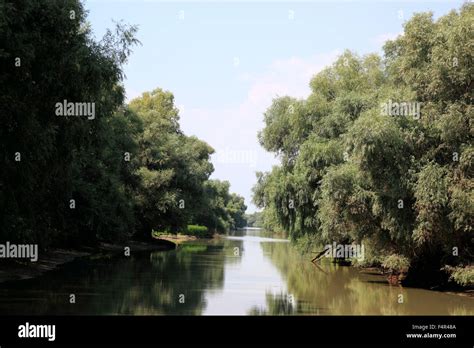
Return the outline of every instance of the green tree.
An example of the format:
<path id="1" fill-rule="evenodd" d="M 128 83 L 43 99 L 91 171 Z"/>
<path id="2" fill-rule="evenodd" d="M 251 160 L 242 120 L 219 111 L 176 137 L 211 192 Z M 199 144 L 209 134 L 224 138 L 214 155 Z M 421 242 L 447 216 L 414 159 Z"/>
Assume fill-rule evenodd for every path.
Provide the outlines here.
<path id="1" fill-rule="evenodd" d="M 156 88 L 153 92 L 146 92 L 142 96 L 131 101 L 129 105 L 130 110 L 141 120 L 142 130 L 136 139 L 139 147 L 137 156 L 139 161 L 139 166 L 137 172 L 140 184 L 136 192 L 137 206 L 137 214 L 141 218 L 138 230 L 140 235 L 149 238 L 152 230 L 167 230 L 172 232 L 183 231 L 185 227 L 202 208 L 205 182 L 213 171 L 213 167 L 209 157 L 214 151 L 208 144 L 196 138 L 184 135 L 179 126 L 179 113 L 174 104 L 174 98 L 172 94 Z"/>
<path id="2" fill-rule="evenodd" d="M 124 149 L 113 148 L 120 144 L 133 146 L 133 141 L 120 130 L 126 120 L 119 120 L 114 114 L 122 104 L 124 96 L 122 84 L 122 64 L 126 62 L 130 49 L 137 41 L 134 37 L 136 28 L 118 24 L 115 33 L 109 31 L 100 42 L 95 41 L 86 20 L 86 14 L 81 3 L 76 0 L 38 2 L 30 0 L 0 1 L 0 59 L 2 70 L 0 77 L 0 103 L 2 110 L 0 129 L 0 151 L 3 162 L 0 174 L 0 238 L 4 240 L 38 243 L 44 248 L 52 244 L 75 244 L 94 243 L 99 239 L 122 238 L 127 235 L 133 218 L 129 212 L 130 205 L 126 195 L 133 181 L 121 181 L 131 175 L 121 160 Z M 57 104 L 65 101 L 95 103 L 95 118 L 91 121 L 85 117 L 58 117 L 55 113 Z"/>
<path id="3" fill-rule="evenodd" d="M 317 74 L 310 82 L 312 93 L 305 101 L 284 97 L 275 99 L 264 116 L 265 126 L 259 136 L 262 146 L 280 157 L 282 163 L 267 173 L 258 173 L 253 199 L 257 206 L 264 208 L 264 225 L 268 228 L 285 228 L 293 239 L 310 243 L 353 242 L 370 244 L 372 260 L 379 263 L 392 256 L 409 261 L 410 272 L 406 282 L 423 280 L 427 284 L 444 281 L 439 271 L 446 265 L 470 265 L 474 252 L 472 234 L 474 210 L 474 186 L 472 165 L 473 111 L 472 77 L 473 73 L 473 36 L 474 5 L 466 3 L 459 11 L 453 11 L 434 22 L 431 13 L 417 14 L 405 24 L 403 35 L 385 45 L 383 59 L 375 55 L 360 57 L 348 51 L 341 55 L 334 64 Z M 392 101 L 419 105 L 422 113 L 388 115 L 383 112 Z"/>

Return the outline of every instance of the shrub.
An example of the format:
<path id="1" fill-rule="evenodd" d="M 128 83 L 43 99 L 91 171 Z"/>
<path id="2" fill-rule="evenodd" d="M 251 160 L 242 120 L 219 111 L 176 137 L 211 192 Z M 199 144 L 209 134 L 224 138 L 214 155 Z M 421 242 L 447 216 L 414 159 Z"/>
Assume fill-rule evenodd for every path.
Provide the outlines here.
<path id="1" fill-rule="evenodd" d="M 152 237 L 155 238 L 160 238 L 162 236 L 170 234 L 169 232 L 164 231 L 160 231 L 152 230 Z"/>
<path id="2" fill-rule="evenodd" d="M 382 268 L 383 267 L 391 272 L 400 273 L 406 273 L 408 270 L 410 265 L 410 261 L 407 257 L 396 254 L 389 255 L 391 256 L 386 257 L 382 264 Z"/>
<path id="3" fill-rule="evenodd" d="M 474 267 L 470 266 L 466 267 L 450 267 L 448 266 L 444 268 L 451 274 L 449 279 L 462 286 L 473 286 L 474 284 Z"/>
<path id="4" fill-rule="evenodd" d="M 212 233 L 210 233 L 208 228 L 206 226 L 196 225 L 188 225 L 187 228 L 187 234 L 190 235 L 202 238 L 212 237 Z"/>

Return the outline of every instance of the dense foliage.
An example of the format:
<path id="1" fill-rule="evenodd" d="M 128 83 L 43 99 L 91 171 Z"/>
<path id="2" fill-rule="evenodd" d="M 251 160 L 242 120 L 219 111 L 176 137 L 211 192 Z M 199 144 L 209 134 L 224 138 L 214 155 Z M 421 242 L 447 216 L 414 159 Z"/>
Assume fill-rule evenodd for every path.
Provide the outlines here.
<path id="1" fill-rule="evenodd" d="M 474 5 L 466 4 L 458 11 L 453 11 L 434 22 L 431 13 L 416 14 L 404 25 L 404 33 L 384 46 L 385 57 L 372 54 L 361 57 L 349 51 L 344 52 L 333 65 L 318 73 L 311 81 L 312 94 L 305 101 L 283 96 L 275 99 L 264 115 L 265 127 L 259 134 L 260 145 L 281 157 L 281 164 L 266 173 L 258 173 L 254 194 L 254 202 L 264 209 L 264 224 L 267 228 L 288 230 L 293 239 L 311 251 L 318 245 L 333 243 L 363 243 L 366 247 L 365 262 L 382 264 L 387 260 L 407 260 L 412 275 L 421 275 L 430 282 L 444 265 L 469 266 L 474 256 L 473 236 L 474 196 L 473 165 L 474 149 L 472 144 L 474 111 L 472 82 L 474 63 Z"/>
<path id="2" fill-rule="evenodd" d="M 210 235 L 209 230 L 207 227 L 199 225 L 188 225 L 186 231 L 187 234 L 190 235 L 200 237 L 212 237 L 212 235 Z"/>
<path id="3" fill-rule="evenodd" d="M 148 238 L 152 230 L 183 231 L 189 223 L 200 223 L 215 232 L 245 225 L 243 218 L 246 207 L 241 196 L 229 193 L 229 183 L 208 179 L 214 169 L 209 159 L 214 150 L 206 143 L 194 137 L 187 136 L 180 130 L 178 112 L 171 93 L 156 89 L 124 105 L 123 66 L 137 41 L 135 37 L 136 27 L 117 24 L 115 32 L 109 31 L 99 43 L 93 38 L 82 4 L 76 0 L 54 1 L 38 1 L 30 0 L 2 1 L 0 5 L 0 101 L 1 110 L 0 131 L 0 155 L 3 161 L 0 173 L 0 241 L 39 243 L 41 247 L 92 244 L 102 240 L 124 240 L 134 235 Z M 58 116 L 56 105 L 64 101 L 94 104 L 95 117 Z"/>

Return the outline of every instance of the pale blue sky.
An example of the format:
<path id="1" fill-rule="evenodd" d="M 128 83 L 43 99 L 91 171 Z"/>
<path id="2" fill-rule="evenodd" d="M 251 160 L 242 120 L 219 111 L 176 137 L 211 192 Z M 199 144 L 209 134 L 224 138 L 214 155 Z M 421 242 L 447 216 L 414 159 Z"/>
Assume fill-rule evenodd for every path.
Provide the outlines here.
<path id="1" fill-rule="evenodd" d="M 463 1 L 281 1 L 202 1 L 118 0 L 85 0 L 94 33 L 100 39 L 107 28 L 113 28 L 113 20 L 139 25 L 138 37 L 143 46 L 136 47 L 125 69 L 126 76 L 125 85 L 129 99 L 158 87 L 171 91 L 180 110 L 182 128 L 187 135 L 195 135 L 207 142 L 216 150 L 213 160 L 215 171 L 211 177 L 231 181 L 231 190 L 244 196 L 251 213 L 255 208 L 251 203 L 251 189 L 255 181 L 255 171 L 267 171 L 277 161 L 259 146 L 256 133 L 263 127 L 263 113 L 276 95 L 289 95 L 302 98 L 308 95 L 310 77 L 330 63 L 346 48 L 361 54 L 380 52 L 384 41 L 402 32 L 402 24 L 416 12 L 432 10 L 437 17 L 461 6 Z"/>

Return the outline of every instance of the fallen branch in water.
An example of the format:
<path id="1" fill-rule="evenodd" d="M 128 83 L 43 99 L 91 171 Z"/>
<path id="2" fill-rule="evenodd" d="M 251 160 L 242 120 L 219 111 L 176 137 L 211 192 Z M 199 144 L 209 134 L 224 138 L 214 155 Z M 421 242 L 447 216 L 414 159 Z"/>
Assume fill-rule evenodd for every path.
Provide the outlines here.
<path id="1" fill-rule="evenodd" d="M 314 263 L 315 262 L 319 260 L 326 252 L 330 250 L 330 248 L 327 248 L 322 251 L 317 253 L 319 254 L 315 256 L 315 257 L 310 261 Z"/>

